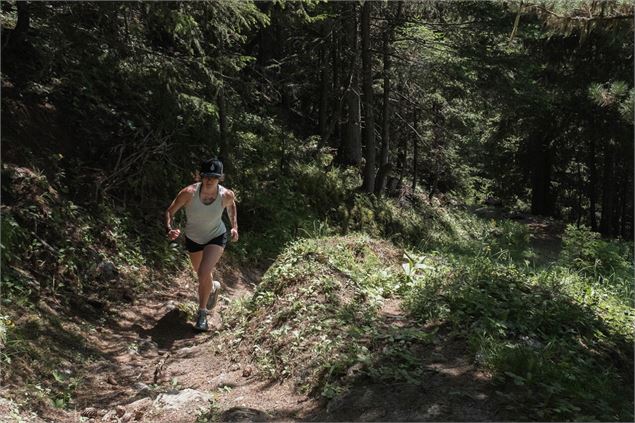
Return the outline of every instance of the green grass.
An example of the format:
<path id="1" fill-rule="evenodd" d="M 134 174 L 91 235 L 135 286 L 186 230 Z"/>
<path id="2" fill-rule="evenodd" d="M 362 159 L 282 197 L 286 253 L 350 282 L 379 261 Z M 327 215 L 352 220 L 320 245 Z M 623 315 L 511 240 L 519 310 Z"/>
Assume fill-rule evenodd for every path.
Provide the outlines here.
<path id="1" fill-rule="evenodd" d="M 183 264 L 182 258 L 171 250 L 161 231 L 140 234 L 139 224 L 128 214 L 116 211 L 107 205 L 89 208 L 77 205 L 60 194 L 40 172 L 5 164 L 3 168 L 2 193 L 10 199 L 3 205 L 2 228 L 2 311 L 0 315 L 0 370 L 6 382 L 16 385 L 14 397 L 21 397 L 32 404 L 43 401 L 59 408 L 72 408 L 75 389 L 81 389 L 82 377 L 73 371 L 81 371 L 83 362 L 98 353 L 87 346 L 84 335 L 91 319 L 104 318 L 103 310 L 92 309 L 86 302 L 86 298 L 97 298 L 100 302 L 119 301 L 122 288 L 138 293 L 155 286 L 161 272 L 173 271 Z M 103 261 L 110 261 L 118 271 L 114 278 L 101 277 L 96 267 Z"/>
<path id="2" fill-rule="evenodd" d="M 344 390 L 353 376 L 364 375 L 376 381 L 421 381 L 422 365 L 417 359 L 415 351 L 418 346 L 429 342 L 431 335 L 411 328 L 390 329 L 383 326 L 378 312 L 385 298 L 393 295 L 399 278 L 401 253 L 389 243 L 375 240 L 361 233 L 343 237 L 336 236 L 300 240 L 289 245 L 265 274 L 251 301 L 232 311 L 233 318 L 228 324 L 236 347 L 241 348 L 251 356 L 264 376 L 276 379 L 292 378 L 300 390 L 329 398 Z"/>
<path id="3" fill-rule="evenodd" d="M 612 255 L 613 269 L 617 266 L 631 268 L 631 277 L 624 271 L 621 281 L 616 272 L 599 278 L 597 273 L 588 273 L 578 267 L 579 259 L 571 255 L 566 246 L 558 265 L 538 268 L 523 260 L 513 260 L 511 254 L 493 254 L 491 248 L 467 256 L 464 250 L 413 254 L 405 268 L 406 277 L 401 290 L 408 312 L 422 321 L 439 320 L 450 322 L 456 331 L 468 339 L 477 362 L 494 373 L 500 396 L 510 403 L 510 416 L 520 413 L 530 420 L 612 420 L 625 421 L 633 419 L 633 319 L 635 315 L 630 294 L 620 287 L 632 282 L 632 267 L 627 256 Z M 607 247 L 598 243 L 595 248 L 602 249 Z"/>
<path id="4" fill-rule="evenodd" d="M 0 354 L 0 361 L 3 367 L 3 376 L 6 380 L 19 381 L 10 395 L 28 408 L 37 408 L 43 405 L 51 405 L 57 408 L 72 409 L 75 405 L 73 398 L 75 391 L 81 387 L 84 377 L 82 367 L 86 361 L 99 356 L 99 352 L 90 347 L 80 335 L 77 325 L 38 310 L 30 310 L 18 316 L 3 315 L 0 319 L 0 330 L 3 334 L 2 339 L 3 348 Z M 12 315 L 14 310 L 4 310 Z"/>
<path id="5" fill-rule="evenodd" d="M 286 246 L 268 271 L 251 302 L 240 309 L 232 324 L 240 346 L 247 348 L 263 373 L 273 378 L 293 377 L 304 389 L 330 398 L 346 387 L 351 368 L 376 381 L 396 380 L 421 383 L 421 360 L 416 359 L 416 349 L 433 336 L 420 329 L 427 322 L 447 322 L 470 346 L 476 364 L 492 372 L 501 403 L 509 405 L 509 417 L 524 420 L 633 420 L 633 276 L 632 243 L 603 241 L 586 229 L 566 228 L 559 258 L 552 260 L 557 251 L 534 250 L 528 225 L 504 219 L 481 219 L 465 208 L 437 206 L 418 194 L 401 205 L 397 200 L 354 194 L 346 184 L 331 187 L 345 198 L 338 207 L 318 209 L 313 219 L 295 225 L 303 241 L 286 241 Z M 379 303 L 388 296 L 402 297 L 405 309 L 419 324 L 416 329 L 389 335 L 380 326 L 377 312 Z M 371 251 L 358 252 L 371 239 L 387 239 L 409 251 L 400 273 L 390 267 L 395 262 Z M 319 180 L 316 168 L 295 169 L 304 180 Z M 290 195 L 301 195 L 311 204 L 310 185 Z M 301 207 L 288 209 L 289 214 L 302 213 Z M 353 232 L 367 235 L 331 236 Z"/>
<path id="6" fill-rule="evenodd" d="M 241 225 L 241 242 L 228 250 L 241 263 L 272 263 L 251 300 L 234 304 L 225 328 L 232 329 L 227 344 L 219 343 L 216 348 L 245 353 L 255 360 L 262 375 L 276 379 L 292 378 L 301 390 L 331 399 L 360 377 L 375 382 L 405 382 L 424 385 L 424 364 L 418 354 L 436 335 L 423 325 L 431 321 L 447 323 L 470 344 L 475 363 L 493 373 L 502 403 L 510 404 L 509 416 L 520 420 L 633 420 L 633 243 L 602 240 L 585 228 L 566 228 L 560 257 L 552 263 L 537 259 L 543 252 L 531 250 L 529 227 L 517 222 L 479 218 L 464 208 L 436 206 L 419 193 L 406 201 L 354 194 L 359 181 L 348 170 L 323 171 L 332 158 L 322 155 L 319 164 L 291 166 L 288 182 L 261 186 L 240 204 L 241 210 L 251 217 L 249 226 Z M 16 192 L 29 185 L 37 191 L 5 210 L 2 221 L 3 302 L 12 306 L 0 318 L 0 339 L 3 345 L 2 366 L 19 372 L 42 360 L 36 376 L 25 381 L 31 392 L 65 408 L 72 405 L 72 393 L 82 382 L 59 371 L 57 357 L 64 357 L 67 342 L 51 342 L 51 356 L 34 346 L 32 318 L 15 325 L 19 313 L 35 313 L 32 300 L 38 296 L 108 291 L 108 284 L 88 277 L 100 260 L 112 260 L 128 285 L 143 289 L 152 278 L 152 270 L 173 270 L 181 267 L 185 256 L 166 243 L 161 230 L 144 235 L 135 219 L 104 206 L 90 211 L 58 197 L 41 175 L 33 174 L 32 180 L 5 178 Z M 399 329 L 385 325 L 379 313 L 383 300 L 398 296 L 416 323 Z M 29 273 L 29 263 L 39 261 L 46 264 L 45 276 Z M 408 249 L 405 259 L 400 248 Z"/>

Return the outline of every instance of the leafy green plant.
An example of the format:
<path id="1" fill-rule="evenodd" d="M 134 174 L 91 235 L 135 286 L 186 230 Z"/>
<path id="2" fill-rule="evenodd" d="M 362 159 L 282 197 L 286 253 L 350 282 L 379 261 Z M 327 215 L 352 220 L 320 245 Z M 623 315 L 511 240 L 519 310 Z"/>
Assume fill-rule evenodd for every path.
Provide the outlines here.
<path id="1" fill-rule="evenodd" d="M 208 408 L 204 408 L 197 413 L 196 419 L 196 423 L 203 423 L 216 422 L 220 421 L 221 409 L 218 401 L 214 397 L 210 402 Z"/>
<path id="2" fill-rule="evenodd" d="M 592 280 L 556 267 L 535 272 L 506 261 L 500 262 L 490 255 L 429 258 L 425 256 L 411 257 L 405 266 L 407 282 L 404 303 L 407 310 L 420 320 L 440 319 L 450 321 L 455 329 L 469 339 L 478 362 L 492 370 L 501 385 L 515 387 L 507 394 L 527 397 L 526 412 L 542 419 L 576 419 L 589 415 L 599 419 L 632 419 L 632 397 L 622 389 L 629 379 L 628 368 L 632 369 L 633 309 L 618 300 L 619 292 L 604 291 L 595 293 L 588 290 L 595 285 Z"/>
<path id="3" fill-rule="evenodd" d="M 585 274 L 600 278 L 609 278 L 614 275 L 620 276 L 631 273 L 633 257 L 632 245 L 617 241 L 606 241 L 601 239 L 599 234 L 584 226 L 567 225 L 563 238 L 563 248 L 560 260 L 565 264 L 569 265 Z"/>
<path id="4" fill-rule="evenodd" d="M 55 407 L 65 409 L 73 405 L 73 396 L 74 392 L 81 383 L 81 379 L 76 377 L 70 376 L 69 372 L 65 373 L 53 369 L 52 373 L 53 379 L 56 383 L 57 388 L 55 393 L 51 399 L 52 402 Z"/>
<path id="5" fill-rule="evenodd" d="M 19 247 L 19 244 L 23 238 L 22 231 L 19 225 L 11 215 L 4 214 L 0 222 L 1 227 L 0 232 L 2 238 L 0 244 L 2 264 L 6 267 L 11 262 Z"/>
<path id="6" fill-rule="evenodd" d="M 245 348 L 252 356 L 262 374 L 269 378 L 293 378 L 302 391 L 330 398 L 341 393 L 351 378 L 365 376 L 377 381 L 404 381 L 419 380 L 424 370 L 416 352 L 417 348 L 429 342 L 429 334 L 422 333 L 420 329 L 406 327 L 393 330 L 382 329 L 379 310 L 385 298 L 395 293 L 399 282 L 398 261 L 400 254 L 388 243 L 376 240 L 364 234 L 354 234 L 344 237 L 330 237 L 302 239 L 290 244 L 265 274 L 250 303 L 242 311 L 243 315 L 233 314 L 231 327 L 241 348 Z"/>
<path id="7" fill-rule="evenodd" d="M 602 240 L 597 233 L 584 226 L 578 227 L 568 224 L 563 237 L 563 249 L 559 260 L 561 264 L 579 272 L 583 275 L 590 277 L 601 284 L 607 284 L 619 291 L 619 296 L 627 301 L 632 301 L 633 295 L 633 244 L 628 242 L 612 240 Z"/>

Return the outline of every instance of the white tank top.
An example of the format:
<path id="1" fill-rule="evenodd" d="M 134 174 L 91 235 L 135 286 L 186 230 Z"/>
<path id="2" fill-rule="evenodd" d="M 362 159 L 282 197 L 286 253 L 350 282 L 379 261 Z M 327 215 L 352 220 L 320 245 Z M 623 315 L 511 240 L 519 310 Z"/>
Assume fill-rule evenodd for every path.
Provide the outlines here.
<path id="1" fill-rule="evenodd" d="M 225 233 L 226 228 L 222 220 L 222 215 L 224 210 L 223 203 L 223 197 L 226 189 L 219 184 L 217 194 L 215 199 L 212 203 L 207 205 L 202 202 L 200 196 L 201 183 L 200 182 L 195 185 L 195 192 L 190 202 L 185 206 L 186 218 L 185 235 L 193 241 L 199 244 L 205 244 L 215 238 Z"/>

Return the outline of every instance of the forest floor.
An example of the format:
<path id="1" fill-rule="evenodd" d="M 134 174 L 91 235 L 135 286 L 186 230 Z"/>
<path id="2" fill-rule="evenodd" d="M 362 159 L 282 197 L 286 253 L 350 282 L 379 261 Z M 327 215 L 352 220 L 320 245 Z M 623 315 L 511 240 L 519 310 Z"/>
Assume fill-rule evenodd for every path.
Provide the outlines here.
<path id="1" fill-rule="evenodd" d="M 130 306 L 112 308 L 109 320 L 90 329 L 87 340 L 99 358 L 88 363 L 84 369 L 75 369 L 75 373 L 83 375 L 83 382 L 75 397 L 76 411 L 72 412 L 51 408 L 40 410 L 39 415 L 44 421 L 69 422 L 98 421 L 193 422 L 199 420 L 236 421 L 306 420 L 313 421 L 413 421 L 492 421 L 496 415 L 488 375 L 470 364 L 465 343 L 438 330 L 438 337 L 421 357 L 429 363 L 429 380 L 424 387 L 406 383 L 387 385 L 357 383 L 345 394 L 327 402 L 297 393 L 291 381 L 273 382 L 260 378 L 247 357 L 241 362 L 234 362 L 214 349 L 223 333 L 214 329 L 206 333 L 197 333 L 181 311 L 173 305 L 183 301 L 194 301 L 195 283 L 188 271 L 175 278 L 170 289 L 162 289 Z M 224 269 L 224 291 L 210 322 L 212 328 L 219 328 L 229 300 L 251 296 L 258 277 L 257 272 L 250 275 Z M 385 301 L 382 312 L 387 324 L 398 326 L 407 322 L 397 299 Z M 43 421 L 38 418 L 23 416 L 26 421 Z"/>
<path id="2" fill-rule="evenodd" d="M 562 248 L 562 235 L 564 231 L 564 224 L 560 221 L 554 219 L 519 213 L 511 213 L 503 208 L 497 207 L 486 206 L 482 207 L 471 208 L 471 211 L 482 218 L 489 218 L 499 220 L 503 220 L 512 219 L 526 226 L 530 236 L 529 245 L 536 255 L 536 264 L 541 265 L 549 264 L 557 260 Z"/>
<path id="3" fill-rule="evenodd" d="M 420 355 L 427 370 L 425 384 L 374 384 L 362 379 L 352 380 L 348 390 L 328 401 L 297 393 L 292 380 L 272 381 L 260 376 L 248 357 L 236 360 L 236 355 L 224 354 L 218 344 L 229 342 L 222 329 L 222 321 L 231 301 L 251 296 L 262 275 L 262 271 L 234 269 L 222 265 L 219 271 L 223 287 L 220 300 L 210 319 L 211 332 L 195 333 L 191 321 L 178 305 L 195 301 L 196 285 L 191 272 L 185 271 L 132 304 L 112 306 L 106 317 L 77 316 L 76 327 L 92 352 L 83 369 L 72 369 L 82 383 L 73 395 L 75 412 L 49 407 L 37 411 L 38 416 L 17 411 L 11 402 L 0 401 L 0 418 L 13 418 L 17 421 L 93 422 L 102 421 L 189 422 L 206 421 L 486 421 L 504 420 L 504 407 L 499 401 L 491 382 L 491 376 L 474 365 L 465 340 L 453 336 L 443 325 L 437 328 L 434 341 Z M 534 246 L 550 255 L 559 249 L 559 241 L 550 222 L 532 220 L 527 222 L 531 229 Z M 398 327 L 411 323 L 401 309 L 399 299 L 393 298 L 384 302 L 381 313 L 385 326 Z M 40 304 L 46 310 L 48 305 Z"/>

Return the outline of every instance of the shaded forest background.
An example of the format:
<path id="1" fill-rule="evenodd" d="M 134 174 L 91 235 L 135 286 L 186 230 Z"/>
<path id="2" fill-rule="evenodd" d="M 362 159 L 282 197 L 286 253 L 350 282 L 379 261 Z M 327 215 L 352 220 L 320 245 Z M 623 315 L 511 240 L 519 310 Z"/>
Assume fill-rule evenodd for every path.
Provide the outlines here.
<path id="1" fill-rule="evenodd" d="M 586 225 L 608 237 L 633 238 L 633 170 L 632 9 L 625 3 L 404 2 L 332 3 L 321 2 L 239 3 L 3 3 L 3 157 L 5 162 L 32 162 L 65 178 L 74 198 L 81 203 L 107 201 L 150 218 L 187 181 L 200 158 L 219 154 L 226 162 L 229 184 L 242 195 L 242 213 L 251 213 L 256 219 L 241 219 L 248 225 L 260 226 L 258 207 L 269 207 L 257 192 L 293 190 L 293 166 L 314 166 L 314 183 L 324 183 L 324 198 L 310 198 L 308 204 L 319 207 L 326 201 L 341 203 L 343 199 L 329 198 L 328 180 L 333 168 L 353 167 L 362 192 L 392 195 L 421 188 L 431 197 L 450 195 L 458 201 L 498 200 L 509 207 Z M 16 126 L 21 114 L 55 122 L 56 134 L 43 125 Z"/>
<path id="2" fill-rule="evenodd" d="M 3 397 L 17 398 L 25 408 L 74 411 L 92 404 L 81 396 L 93 371 L 91 360 L 113 361 L 94 352 L 85 329 L 117 325 L 114 309 L 174 288 L 173 281 L 189 267 L 180 245 L 166 241 L 163 213 L 180 188 L 194 181 L 200 159 L 218 155 L 225 162 L 226 185 L 237 193 L 241 242 L 230 244 L 222 261 L 229 269 L 263 274 L 251 299 L 233 304 L 222 329 L 227 342 L 242 342 L 240 352 L 264 344 L 259 354 L 244 353 L 266 378 L 300 380 L 306 394 L 329 401 L 349 388 L 348 370 L 358 371 L 374 383 L 428 383 L 420 354 L 432 340 L 445 346 L 430 325 L 438 324 L 466 348 L 470 363 L 491 373 L 503 420 L 633 420 L 633 131 L 635 92 L 633 88 L 633 7 L 628 1 L 536 1 L 194 2 L 2 2 L 0 11 L 2 38 L 2 174 L 0 360 Z M 415 326 L 384 331 L 376 306 L 387 299 Z M 280 322 L 300 321 L 294 343 L 262 317 L 277 314 Z M 324 331 L 332 343 L 315 345 L 312 331 Z M 318 353 L 309 363 L 296 351 L 301 347 Z M 354 300 L 344 308 L 336 299 L 353 292 Z M 302 295 L 324 288 L 320 301 Z M 154 394 L 169 389 L 157 383 Z"/>

